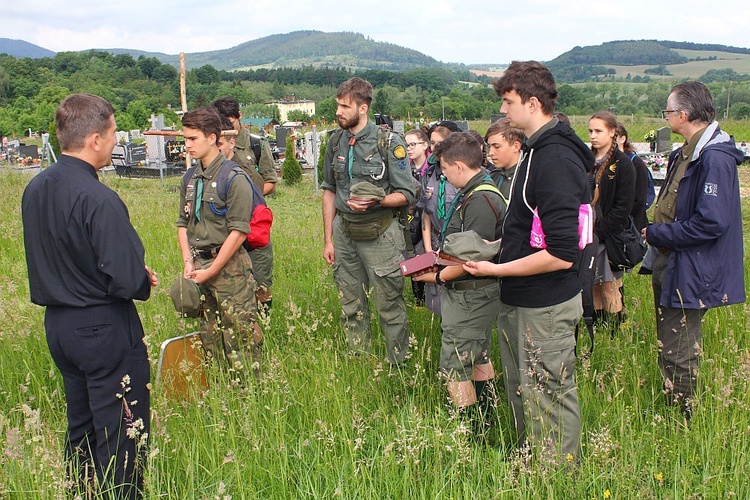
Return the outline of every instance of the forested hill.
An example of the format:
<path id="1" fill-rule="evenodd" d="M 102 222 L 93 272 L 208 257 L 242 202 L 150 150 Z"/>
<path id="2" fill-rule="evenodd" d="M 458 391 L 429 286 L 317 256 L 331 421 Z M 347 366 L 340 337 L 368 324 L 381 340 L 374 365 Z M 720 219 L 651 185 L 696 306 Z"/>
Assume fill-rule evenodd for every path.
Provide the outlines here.
<path id="1" fill-rule="evenodd" d="M 614 74 L 614 70 L 610 70 L 611 66 L 644 66 L 665 67 L 671 65 L 688 63 L 689 59 L 675 50 L 714 51 L 741 54 L 750 54 L 750 49 L 741 48 L 715 44 L 699 44 L 688 42 L 682 42 L 651 40 L 628 40 L 607 42 L 598 45 L 582 47 L 578 46 L 546 63 L 559 80 L 568 82 L 587 81 L 593 77 L 610 75 Z M 662 71 L 656 74 L 667 74 Z"/>
<path id="2" fill-rule="evenodd" d="M 354 69 L 373 69 L 399 71 L 423 67 L 445 67 L 446 65 L 417 51 L 386 42 L 377 42 L 358 33 L 346 32 L 297 31 L 289 33 L 273 35 L 250 41 L 228 49 L 186 54 L 186 64 L 188 68 L 194 68 L 209 64 L 219 70 L 245 69 L 258 66 L 273 67 L 300 67 L 310 65 L 318 66 L 343 67 Z M 178 56 L 157 56 L 160 60 L 174 65 L 178 65 Z"/>
<path id="3" fill-rule="evenodd" d="M 35 59 L 45 57 L 55 57 L 55 52 L 22 40 L 5 38 L 0 38 L 0 54 L 7 54 L 17 58 L 28 57 Z"/>
<path id="4" fill-rule="evenodd" d="M 696 50 L 705 51 L 718 51 L 730 53 L 745 54 L 750 54 L 750 48 L 746 48 L 722 45 L 720 44 L 704 44 L 689 42 L 659 41 L 657 43 L 669 48 L 674 49 Z"/>
<path id="5" fill-rule="evenodd" d="M 687 62 L 687 58 L 681 56 L 661 42 L 652 40 L 643 40 L 639 41 L 619 41 L 605 42 L 600 45 L 583 47 L 577 46 L 554 59 L 548 63 L 550 68 L 574 64 L 611 65 L 628 65 L 651 64 L 656 65 L 677 64 Z"/>

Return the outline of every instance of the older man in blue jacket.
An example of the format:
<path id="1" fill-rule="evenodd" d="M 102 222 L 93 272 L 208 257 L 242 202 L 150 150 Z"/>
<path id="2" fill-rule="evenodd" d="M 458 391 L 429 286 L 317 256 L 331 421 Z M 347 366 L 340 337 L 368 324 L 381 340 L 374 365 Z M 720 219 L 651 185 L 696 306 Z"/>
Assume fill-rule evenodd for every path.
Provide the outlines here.
<path id="1" fill-rule="evenodd" d="M 743 153 L 735 147 L 733 139 L 719 128 L 711 95 L 706 86 L 698 82 L 684 82 L 673 87 L 662 115 L 674 132 L 684 137 L 687 142 L 670 156 L 666 179 L 655 204 L 654 223 L 642 231 L 648 242 L 659 251 L 653 268 L 653 286 L 656 310 L 657 335 L 659 344 L 659 365 L 663 375 L 668 404 L 678 404 L 688 421 L 692 413 L 702 334 L 701 319 L 708 308 L 744 302 L 743 243 L 739 183 L 737 166 L 743 161 Z"/>

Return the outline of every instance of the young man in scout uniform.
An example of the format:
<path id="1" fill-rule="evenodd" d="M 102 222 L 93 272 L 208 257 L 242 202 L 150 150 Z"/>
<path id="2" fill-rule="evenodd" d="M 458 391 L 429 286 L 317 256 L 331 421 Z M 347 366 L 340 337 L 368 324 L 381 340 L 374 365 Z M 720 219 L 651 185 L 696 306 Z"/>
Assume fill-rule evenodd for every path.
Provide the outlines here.
<path id="1" fill-rule="evenodd" d="M 510 196 L 510 188 L 518 165 L 521 159 L 521 150 L 524 139 L 523 131 L 511 126 L 507 118 L 501 118 L 491 124 L 485 136 L 485 140 L 489 146 L 489 155 L 495 169 L 490 171 L 490 175 L 500 191 L 507 200 Z"/>
<path id="2" fill-rule="evenodd" d="M 226 357 L 231 370 L 242 372 L 249 370 L 252 364 L 253 331 L 257 320 L 257 309 L 251 260 L 242 245 L 246 237 L 252 213 L 252 187 L 244 175 L 236 174 L 223 196 L 218 193 L 217 176 L 226 159 L 217 146 L 222 127 L 220 115 L 212 108 L 200 108 L 184 114 L 182 121 L 186 149 L 190 156 L 199 160 L 199 165 L 183 179 L 180 200 L 180 214 L 177 221 L 179 242 L 184 264 L 184 276 L 195 281 L 199 286 L 203 297 L 201 335 L 203 345 L 210 357 Z"/>
<path id="3" fill-rule="evenodd" d="M 234 161 L 235 155 L 234 149 L 235 143 L 235 136 L 227 135 L 223 135 L 218 138 L 217 143 L 219 150 L 227 160 Z M 256 322 L 254 326 L 253 341 L 253 345 L 257 347 L 261 345 L 263 341 L 262 331 L 260 325 Z M 252 271 L 256 284 L 259 282 L 258 275 L 253 259 L 253 255 L 257 250 L 261 250 L 261 247 L 248 252 L 253 263 L 253 267 Z M 222 117 L 222 130 L 233 130 L 231 123 L 227 118 Z M 256 302 L 260 313 L 262 309 L 261 304 L 258 298 L 259 292 L 256 288 Z M 259 200 L 253 200 L 256 202 Z"/>
<path id="4" fill-rule="evenodd" d="M 260 146 L 253 147 L 251 140 L 251 134 L 249 130 L 241 126 L 241 120 L 242 114 L 237 101 L 230 97 L 223 97 L 216 100 L 211 104 L 223 118 L 227 118 L 238 133 L 234 141 L 234 155 L 232 159 L 245 171 L 259 190 L 265 195 L 269 195 L 275 191 L 278 179 L 272 152 L 268 140 L 255 136 Z M 257 287 L 256 293 L 259 311 L 264 314 L 268 313 L 272 305 L 272 295 L 271 288 L 273 281 L 273 241 L 264 247 L 255 249 L 249 252 L 253 265 L 253 269 Z M 258 150 L 260 150 L 260 156 L 256 157 Z"/>
<path id="5" fill-rule="evenodd" d="M 414 279 L 433 282 L 445 286 L 445 291 L 441 297 L 443 335 L 439 369 L 447 382 L 447 388 L 453 405 L 465 412 L 479 402 L 479 421 L 488 417 L 494 404 L 493 389 L 494 370 L 490 358 L 491 336 L 496 319 L 499 300 L 499 286 L 497 278 L 474 278 L 459 265 L 440 268 L 437 273 L 428 273 Z M 466 238 L 455 238 L 454 250 L 449 248 L 449 243 L 456 237 L 476 233 L 478 240 L 495 241 L 500 238 L 507 203 L 482 166 L 483 155 L 479 143 L 467 132 L 458 132 L 448 136 L 438 145 L 433 153 L 440 162 L 440 167 L 449 182 L 459 190 L 446 215 L 447 220 L 441 233 L 445 241 L 442 251 L 454 257 L 466 259 L 465 251 L 474 251 L 470 246 L 464 250 Z M 500 245 L 495 245 L 487 260 L 493 260 L 496 256 Z"/>
<path id="6" fill-rule="evenodd" d="M 237 101 L 230 97 L 223 97 L 213 101 L 211 105 L 218 111 L 221 116 L 229 119 L 238 134 L 235 140 L 235 161 L 246 171 L 258 188 L 262 191 L 265 196 L 274 192 L 278 178 L 270 145 L 266 139 L 256 136 L 260 141 L 260 158 L 256 157 L 256 153 L 251 142 L 251 132 L 240 124 L 242 115 Z"/>
<path id="7" fill-rule="evenodd" d="M 343 83 L 337 91 L 337 119 L 342 131 L 332 133 L 325 157 L 322 207 L 324 226 L 324 258 L 333 268 L 342 307 L 342 325 L 347 334 L 349 349 L 355 352 L 369 350 L 371 337 L 368 293 L 370 288 L 385 336 L 388 361 L 393 365 L 403 362 L 407 354 L 409 343 L 408 321 L 403 293 L 404 281 L 399 268 L 405 246 L 404 233 L 396 216 L 396 210 L 414 201 L 415 192 L 403 138 L 392 132 L 382 130 L 367 118 L 373 90 L 369 82 L 355 77 Z M 352 196 L 351 187 L 362 182 L 381 188 L 385 196 Z"/>

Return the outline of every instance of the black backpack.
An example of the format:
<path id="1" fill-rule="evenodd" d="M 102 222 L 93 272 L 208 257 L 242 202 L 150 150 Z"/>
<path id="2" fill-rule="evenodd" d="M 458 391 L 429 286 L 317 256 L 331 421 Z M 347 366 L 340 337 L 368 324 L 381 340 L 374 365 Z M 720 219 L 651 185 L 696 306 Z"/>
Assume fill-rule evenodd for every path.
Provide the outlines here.
<path id="1" fill-rule="evenodd" d="M 252 150 L 256 160 L 256 171 L 259 167 L 262 153 L 262 139 L 259 135 L 251 133 L 249 134 L 250 138 L 250 146 Z"/>

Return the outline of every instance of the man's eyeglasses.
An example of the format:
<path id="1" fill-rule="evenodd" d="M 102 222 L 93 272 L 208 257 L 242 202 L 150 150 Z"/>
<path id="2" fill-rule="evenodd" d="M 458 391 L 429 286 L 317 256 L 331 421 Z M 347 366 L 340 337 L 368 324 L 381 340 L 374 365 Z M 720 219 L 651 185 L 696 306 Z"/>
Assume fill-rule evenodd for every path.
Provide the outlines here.
<path id="1" fill-rule="evenodd" d="M 419 144 L 425 144 L 425 141 L 419 141 L 417 142 L 410 142 L 406 144 L 406 148 L 409 149 L 413 149 Z"/>
<path id="2" fill-rule="evenodd" d="M 667 110 L 662 110 L 661 113 L 663 119 L 666 119 L 670 113 L 677 113 L 682 110 L 673 110 L 665 109 Z"/>

